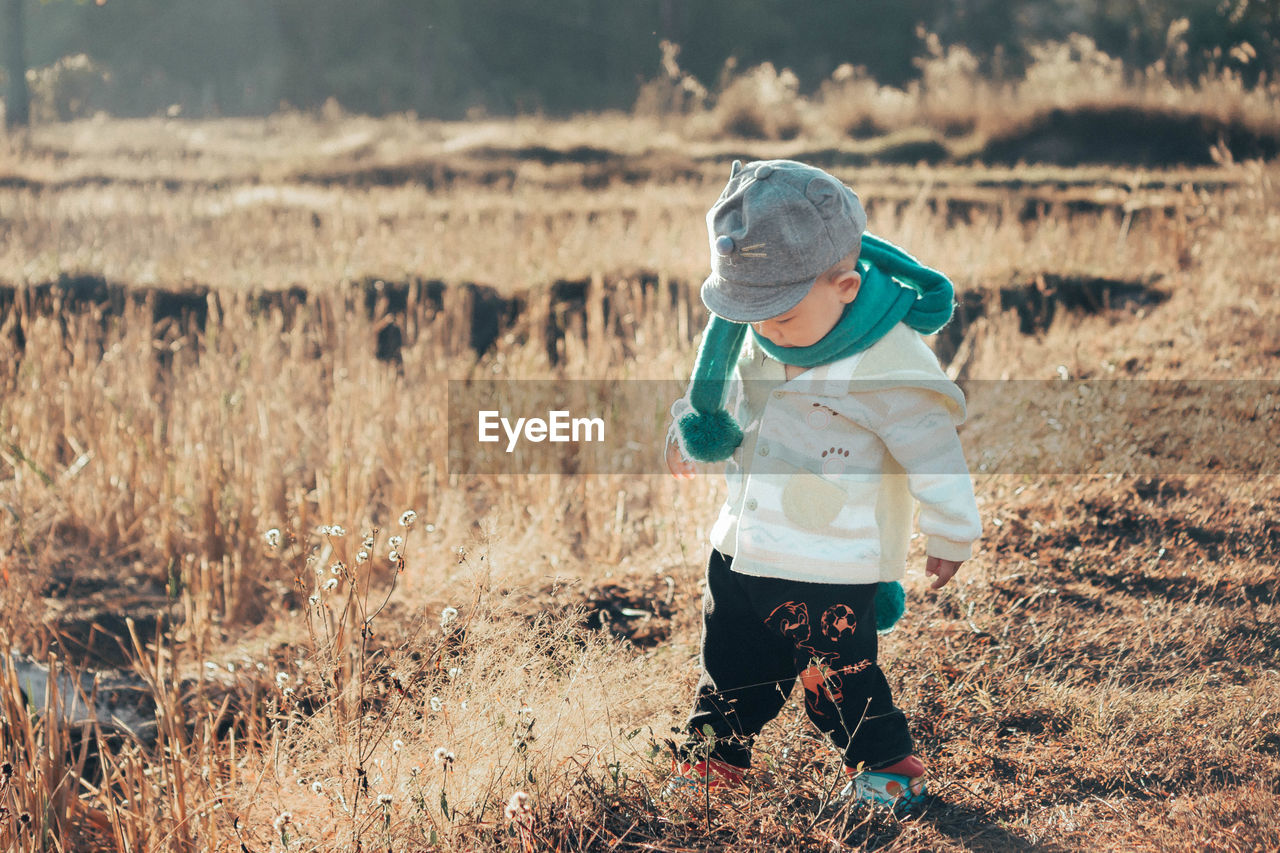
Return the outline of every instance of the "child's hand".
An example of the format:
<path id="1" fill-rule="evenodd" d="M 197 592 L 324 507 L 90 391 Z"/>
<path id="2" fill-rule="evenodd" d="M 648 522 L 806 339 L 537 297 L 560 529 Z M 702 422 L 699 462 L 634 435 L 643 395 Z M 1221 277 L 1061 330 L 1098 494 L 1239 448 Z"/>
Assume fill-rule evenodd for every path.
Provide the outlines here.
<path id="1" fill-rule="evenodd" d="M 934 590 L 938 590 L 949 582 L 959 569 L 963 561 L 952 561 L 929 555 L 926 562 L 925 573 L 936 578 L 930 588 Z"/>
<path id="2" fill-rule="evenodd" d="M 672 438 L 667 441 L 665 456 L 667 466 L 671 474 L 678 479 L 692 479 L 697 473 L 696 463 L 683 457 L 676 439 Z"/>

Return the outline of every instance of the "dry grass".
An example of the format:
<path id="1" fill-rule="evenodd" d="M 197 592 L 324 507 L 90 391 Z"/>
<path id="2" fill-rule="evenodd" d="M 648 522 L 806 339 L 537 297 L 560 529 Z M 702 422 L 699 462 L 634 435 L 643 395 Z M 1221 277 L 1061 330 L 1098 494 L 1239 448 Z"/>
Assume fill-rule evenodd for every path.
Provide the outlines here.
<path id="1" fill-rule="evenodd" d="M 71 623 L 92 597 L 135 619 L 127 657 L 161 710 L 155 743 L 108 747 L 95 773 L 76 766 L 98 754 L 97 736 L 75 739 L 51 709 L 25 708 L 4 672 L 2 757 L 16 769 L 0 796 L 0 839 L 16 849 L 222 850 L 615 849 L 1261 849 L 1275 847 L 1280 783 L 1275 612 L 1280 484 L 1271 470 L 1256 475 L 990 475 L 977 478 L 988 538 L 958 584 L 933 597 L 911 580 L 909 616 L 884 645 L 886 664 L 936 778 L 939 801 L 914 820 L 829 806 L 837 764 L 793 703 L 765 734 L 748 788 L 705 805 L 664 800 L 665 746 L 695 684 L 699 583 L 717 478 L 678 484 L 666 477 L 460 476 L 447 470 L 446 378 L 679 379 L 688 369 L 699 316 L 693 290 L 706 265 L 701 213 L 723 179 L 724 142 L 672 143 L 662 122 L 613 116 L 564 125 L 465 126 L 287 117 L 264 122 L 87 124 L 41 130 L 3 156 L 1 282 L 17 286 L 17 303 L 0 314 L 0 591 L 7 647 L 92 664 L 104 643 Z M 1276 167 L 1251 164 L 1171 172 L 956 167 L 836 167 L 867 199 L 875 228 L 945 268 L 988 309 L 967 325 L 956 366 L 965 378 L 1273 379 L 1276 369 Z M 522 301 L 523 314 L 481 360 L 467 346 L 470 312 L 459 290 L 370 316 L 351 284 L 369 278 L 486 282 Z M 1001 289 L 1029 293 L 1049 275 L 1154 283 L 1169 298 L 1094 312 L 1062 309 L 1030 335 L 998 308 Z M 215 297 L 202 331 L 190 317 L 155 322 L 149 304 L 77 313 L 24 289 L 69 274 L 95 275 L 139 291 L 208 288 Z M 392 320 L 406 333 L 400 368 L 375 358 L 377 333 Z M 595 278 L 582 304 L 549 300 L 553 282 Z M 628 156 L 603 164 L 548 157 L 584 144 Z M 675 308 L 634 284 L 649 272 L 677 285 Z M 972 447 L 1000 440 L 1001 423 L 976 419 L 965 435 Z M 804 134 L 761 153 L 801 154 L 824 143 Z M 256 292 L 302 285 L 307 300 L 258 301 Z"/>

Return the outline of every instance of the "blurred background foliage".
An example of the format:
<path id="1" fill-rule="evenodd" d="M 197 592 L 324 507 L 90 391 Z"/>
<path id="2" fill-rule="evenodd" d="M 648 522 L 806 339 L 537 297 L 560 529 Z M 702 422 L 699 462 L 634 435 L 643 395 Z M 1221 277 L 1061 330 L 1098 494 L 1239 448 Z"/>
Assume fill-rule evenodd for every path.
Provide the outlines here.
<path id="1" fill-rule="evenodd" d="M 633 107 L 642 82 L 662 74 L 662 41 L 678 44 L 681 68 L 714 91 L 729 71 L 765 63 L 793 70 L 801 92 L 813 91 L 842 64 L 857 66 L 882 85 L 904 86 L 917 77 L 930 40 L 968 49 L 991 80 L 1022 73 L 1035 46 L 1081 33 L 1133 71 L 1159 64 L 1174 82 L 1193 81 L 1203 74 L 1232 68 L 1249 84 L 1274 79 L 1280 63 L 1280 4 L 1273 0 L 702 0 L 175 0 L 6 0 L 25 3 L 26 57 L 34 85 L 57 75 L 77 81 L 51 119 L 103 110 L 124 117 L 169 111 L 191 116 L 266 114 L 282 107 L 316 109 L 332 99 L 345 110 L 376 115 L 404 111 L 440 118 L 537 112 L 552 116 Z"/>

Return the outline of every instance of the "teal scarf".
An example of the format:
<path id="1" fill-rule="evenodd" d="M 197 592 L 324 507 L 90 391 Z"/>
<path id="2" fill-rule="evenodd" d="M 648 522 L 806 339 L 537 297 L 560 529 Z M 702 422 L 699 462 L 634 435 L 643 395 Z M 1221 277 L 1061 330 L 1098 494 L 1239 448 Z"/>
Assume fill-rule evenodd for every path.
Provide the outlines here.
<path id="1" fill-rule="evenodd" d="M 858 265 L 862 280 L 856 299 L 847 305 L 834 329 L 818 342 L 808 347 L 780 347 L 752 331 L 755 344 L 776 361 L 806 368 L 835 361 L 869 348 L 901 321 L 923 334 L 934 334 L 950 320 L 954 305 L 954 288 L 942 273 L 924 266 L 898 246 L 868 233 L 863 233 Z M 677 422 L 686 453 L 696 461 L 713 462 L 727 459 L 742 441 L 742 429 L 723 407 L 727 385 L 736 364 L 749 324 L 731 322 L 712 314 L 697 353 L 688 395 L 692 410 Z"/>
<path id="2" fill-rule="evenodd" d="M 950 320 L 954 307 L 954 288 L 942 273 L 924 266 L 896 245 L 864 232 L 858 262 L 862 280 L 856 299 L 847 306 L 833 330 L 809 347 L 780 347 L 753 332 L 755 343 L 771 357 L 785 364 L 810 367 L 834 361 L 867 349 L 902 321 L 923 334 L 934 334 Z M 727 383 L 734 370 L 748 325 L 728 321 L 713 314 L 707 325 L 696 359 L 688 396 L 694 410 L 678 420 L 685 451 L 695 460 L 711 462 L 727 459 L 743 440 L 741 428 L 723 407 Z M 899 582 L 883 582 L 878 585 L 873 604 L 878 633 L 889 633 L 905 610 L 905 593 Z"/>

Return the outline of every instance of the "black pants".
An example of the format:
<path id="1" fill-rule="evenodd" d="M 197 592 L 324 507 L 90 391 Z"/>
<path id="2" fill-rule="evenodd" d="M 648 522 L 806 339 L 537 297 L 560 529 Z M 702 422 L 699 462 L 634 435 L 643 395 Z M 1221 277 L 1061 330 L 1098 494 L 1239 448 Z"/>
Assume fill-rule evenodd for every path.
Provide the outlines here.
<path id="1" fill-rule="evenodd" d="M 732 559 L 713 550 L 709 561 L 703 611 L 702 674 L 694 707 L 686 726 L 690 738 L 683 748 L 687 756 L 710 755 L 735 765 L 749 766 L 754 737 L 781 709 L 798 677 L 804 687 L 807 716 L 842 750 L 848 767 L 864 762 L 869 769 L 886 766 L 912 754 L 912 745 L 904 714 L 893 705 L 890 688 L 878 664 L 874 601 L 877 584 L 822 584 L 742 575 L 731 570 Z"/>

